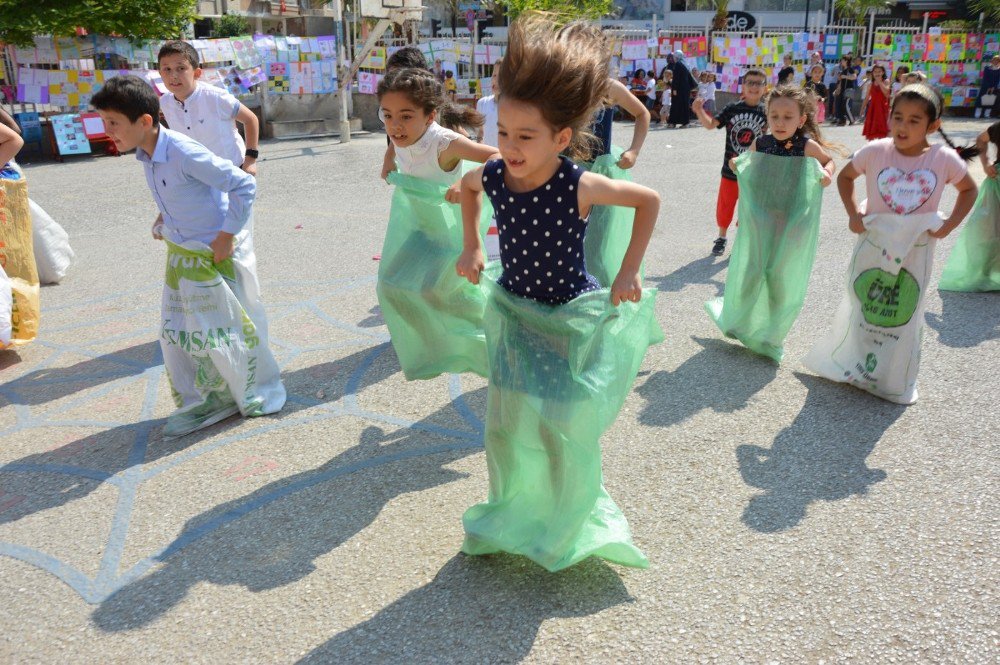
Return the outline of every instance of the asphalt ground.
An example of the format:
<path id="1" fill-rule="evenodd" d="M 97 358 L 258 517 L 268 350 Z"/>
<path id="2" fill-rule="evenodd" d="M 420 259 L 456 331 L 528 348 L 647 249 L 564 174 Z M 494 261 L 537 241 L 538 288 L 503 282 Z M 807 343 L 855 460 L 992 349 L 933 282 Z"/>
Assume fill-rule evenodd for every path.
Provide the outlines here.
<path id="1" fill-rule="evenodd" d="M 801 315 L 786 340 L 786 360 L 778 367 L 721 336 L 701 305 L 723 291 L 728 261 L 710 256 L 723 133 L 694 128 L 652 131 L 634 171 L 635 180 L 659 190 L 664 202 L 646 261 L 647 285 L 659 287 L 656 310 L 667 340 L 651 349 L 619 419 L 603 438 L 605 485 L 630 521 L 636 542 L 652 562 L 649 570 L 629 570 L 592 559 L 555 575 L 515 556 L 460 556 L 462 511 L 487 495 L 482 437 L 486 382 L 466 375 L 410 384 L 403 379 L 377 307 L 374 281 L 392 190 L 377 178 L 386 139 L 378 133 L 341 145 L 334 139 L 263 142 L 255 210 L 256 248 L 275 350 L 291 399 L 278 415 L 248 420 L 233 418 L 179 440 L 164 441 L 159 431 L 172 408 L 157 342 L 164 248 L 148 235 L 156 212 L 139 164 L 130 155 L 25 165 L 31 196 L 68 230 L 78 259 L 61 285 L 42 288 L 41 334 L 30 347 L 0 354 L 0 656 L 3 662 L 508 662 L 991 663 L 998 655 L 998 484 L 1000 305 L 997 294 L 928 293 L 919 403 L 905 408 L 811 374 L 798 362 L 828 325 L 841 293 L 853 239 L 834 187 L 825 192 L 818 253 Z M 945 125 L 956 140 L 970 140 L 986 123 L 956 120 Z M 856 126 L 828 131 L 853 149 L 863 142 Z M 934 282 L 956 237 L 938 243 Z M 616 123 L 615 142 L 627 142 L 632 127 Z"/>

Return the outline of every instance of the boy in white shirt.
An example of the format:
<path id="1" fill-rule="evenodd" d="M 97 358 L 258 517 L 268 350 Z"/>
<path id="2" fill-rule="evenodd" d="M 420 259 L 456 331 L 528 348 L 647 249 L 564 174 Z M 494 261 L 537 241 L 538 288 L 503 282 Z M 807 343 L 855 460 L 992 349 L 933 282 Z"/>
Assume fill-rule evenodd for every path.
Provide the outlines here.
<path id="1" fill-rule="evenodd" d="M 169 128 L 196 140 L 218 156 L 228 160 L 252 176 L 257 177 L 256 162 L 258 158 L 259 122 L 255 114 L 226 90 L 200 81 L 202 72 L 197 51 L 187 42 L 174 40 L 164 43 L 158 54 L 158 70 L 168 91 L 160 100 L 161 112 Z M 162 214 L 154 221 L 153 236 L 157 239 L 163 239 L 159 230 L 162 223 Z M 243 123 L 246 141 L 240 136 L 235 122 Z"/>
<path id="2" fill-rule="evenodd" d="M 494 67 L 494 71 L 491 81 L 491 95 L 479 99 L 477 103 L 477 111 L 483 115 L 485 120 L 482 132 L 481 144 L 497 147 L 498 143 L 498 130 L 497 126 L 498 116 L 496 97 L 499 92 L 497 83 L 496 74 L 499 68 L 500 62 L 498 61 Z"/>
<path id="3" fill-rule="evenodd" d="M 646 92 L 645 103 L 647 108 L 651 109 L 654 107 L 656 99 L 656 80 L 651 69 L 646 75 L 646 79 L 645 83 L 646 87 Z"/>
<path id="4" fill-rule="evenodd" d="M 217 155 L 231 161 L 238 167 L 255 176 L 258 154 L 259 122 L 255 114 L 226 90 L 199 81 L 202 74 L 197 51 L 184 41 L 167 41 L 158 52 L 158 70 L 168 91 L 161 99 L 161 111 L 170 128 L 197 140 Z M 245 144 L 236 127 L 236 122 L 243 124 L 246 137 Z"/>

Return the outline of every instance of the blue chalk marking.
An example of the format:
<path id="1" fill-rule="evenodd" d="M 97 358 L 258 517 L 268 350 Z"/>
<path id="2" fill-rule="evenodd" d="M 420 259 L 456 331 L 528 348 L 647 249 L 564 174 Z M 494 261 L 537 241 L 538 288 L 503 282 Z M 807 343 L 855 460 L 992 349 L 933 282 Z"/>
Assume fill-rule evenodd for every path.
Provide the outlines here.
<path id="1" fill-rule="evenodd" d="M 388 334 L 380 328 L 365 328 L 336 319 L 323 311 L 320 303 L 376 283 L 376 276 L 360 278 L 347 278 L 321 283 L 302 281 L 283 282 L 270 288 L 307 286 L 326 290 L 323 297 L 268 306 L 285 309 L 274 321 L 303 311 L 327 324 L 350 333 L 353 339 L 326 345 L 305 347 L 272 337 L 272 345 L 287 350 L 281 366 L 285 367 L 303 353 L 353 347 L 367 347 L 377 341 L 348 379 L 341 401 L 327 402 L 304 395 L 289 394 L 289 403 L 320 411 L 312 414 L 263 417 L 263 425 L 175 455 L 167 461 L 144 467 L 152 433 L 163 421 L 152 419 L 163 374 L 162 354 L 157 347 L 151 362 L 94 351 L 91 346 L 142 338 L 156 339 L 156 328 L 143 328 L 100 339 L 90 344 L 61 344 L 39 339 L 37 343 L 54 351 L 31 371 L 36 372 L 52 367 L 67 353 L 120 365 L 123 372 L 142 370 L 126 377 L 106 367 L 92 374 L 25 381 L 26 388 L 80 382 L 107 383 L 60 407 L 59 413 L 93 403 L 126 386 L 146 380 L 145 393 L 139 423 L 119 423 L 91 420 L 64 420 L 34 415 L 32 406 L 10 387 L 18 378 L 0 387 L 0 395 L 12 402 L 17 425 L 0 432 L 0 436 L 42 427 L 114 427 L 135 437 L 123 470 L 115 474 L 66 464 L 36 464 L 15 462 L 0 466 L 0 473 L 48 473 L 81 477 L 118 488 L 119 496 L 97 575 L 93 579 L 49 554 L 22 545 L 0 542 L 0 556 L 9 556 L 55 575 L 90 604 L 99 603 L 145 574 L 157 564 L 219 528 L 276 501 L 331 480 L 408 459 L 482 447 L 483 424 L 464 400 L 459 376 L 449 377 L 448 392 L 455 410 L 470 427 L 470 432 L 370 411 L 359 407 L 357 392 L 376 361 L 390 348 Z M 118 574 L 126 546 L 131 519 L 142 483 L 215 450 L 287 428 L 331 419 L 346 416 L 449 438 L 452 442 L 367 459 L 315 474 L 261 496 L 182 534 L 157 553 L 138 562 L 123 574 Z M 154 306 L 47 329 L 47 334 L 71 331 L 159 311 Z M 162 288 L 158 285 L 47 309 L 46 312 L 88 307 Z"/>

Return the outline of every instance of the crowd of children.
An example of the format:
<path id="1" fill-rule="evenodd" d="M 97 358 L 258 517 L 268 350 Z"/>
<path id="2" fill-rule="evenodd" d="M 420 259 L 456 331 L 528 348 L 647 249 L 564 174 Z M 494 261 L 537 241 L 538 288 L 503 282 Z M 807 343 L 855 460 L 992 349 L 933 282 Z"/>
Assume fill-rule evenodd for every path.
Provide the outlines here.
<path id="1" fill-rule="evenodd" d="M 395 53 L 376 93 L 388 140 L 381 176 L 396 187 L 375 290 L 406 379 L 428 379 L 444 373 L 473 372 L 488 378 L 485 442 L 489 481 L 488 499 L 466 510 L 464 553 L 475 555 L 503 551 L 521 554 L 554 572 L 594 555 L 629 566 L 649 565 L 631 539 L 626 520 L 602 484 L 600 438 L 625 402 L 648 346 L 664 339 L 654 315 L 655 290 L 642 287 L 642 262 L 660 210 L 660 196 L 628 176 L 642 149 L 653 108 L 662 122 L 686 116 L 687 99 L 673 94 L 676 76 L 691 77 L 680 54 L 658 80 L 646 72 L 625 83 L 609 77 L 610 52 L 603 33 L 585 22 L 554 23 L 550 17 L 527 13 L 511 25 L 507 54 L 496 67 L 492 93 L 473 111 L 452 102 L 453 80 L 411 48 Z M 92 99 L 119 151 L 135 150 L 159 213 L 151 233 L 168 245 L 160 342 L 177 410 L 166 421 L 165 436 L 180 436 L 232 415 L 257 416 L 280 411 L 286 396 L 269 342 L 255 266 L 252 208 L 257 186 L 258 127 L 255 115 L 225 91 L 201 83 L 197 51 L 177 40 L 159 51 L 159 68 L 168 92 L 160 100 L 146 82 L 128 75 L 112 78 Z M 974 210 L 946 270 L 949 289 L 1000 290 L 997 166 L 988 157 L 990 143 L 1000 147 L 1000 122 L 978 137 L 976 147 L 957 148 L 940 127 L 943 101 L 935 89 L 898 71 L 893 84 L 882 66 L 870 71 L 864 135 L 872 141 L 852 156 L 836 178 L 850 230 L 860 238 L 849 268 L 850 286 L 827 334 L 804 361 L 817 373 L 903 404 L 915 401 L 922 310 L 935 240 L 950 234 Z M 725 132 L 712 255 L 723 255 L 738 206 L 740 222 L 723 297 L 705 306 L 723 334 L 776 361 L 782 360 L 784 339 L 801 309 L 816 249 L 822 191 L 836 176 L 834 156 L 847 154 L 820 131 L 826 99 L 835 97 L 834 121 L 853 121 L 850 99 L 862 84 L 861 70 L 852 58 L 843 59 L 831 87 L 819 59 L 813 58 L 801 85 L 789 60 L 770 93 L 764 72 L 752 68 L 743 75 L 741 99 L 715 112 L 713 74 L 700 72 L 692 109 L 703 128 Z M 628 150 L 611 146 L 612 108 L 621 106 L 637 119 Z M 0 179 L 20 177 L 6 166 L 20 147 L 19 136 L 0 125 Z M 482 239 L 491 223 L 498 231 L 500 260 L 487 264 Z M 979 153 L 989 180 L 979 193 L 965 162 Z M 943 190 L 950 183 L 959 193 L 950 216 L 936 213 Z M 212 297 L 213 307 L 192 307 L 192 288 Z M 854 180 L 865 176 L 866 204 L 856 202 Z M 669 112 L 681 102 L 686 114 Z"/>

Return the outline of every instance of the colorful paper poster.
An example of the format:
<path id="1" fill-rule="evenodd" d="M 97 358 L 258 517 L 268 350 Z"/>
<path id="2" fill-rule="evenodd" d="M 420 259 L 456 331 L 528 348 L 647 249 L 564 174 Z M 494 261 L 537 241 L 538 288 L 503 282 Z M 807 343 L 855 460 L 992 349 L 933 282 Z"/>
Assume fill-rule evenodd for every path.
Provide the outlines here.
<path id="1" fill-rule="evenodd" d="M 20 113 L 14 113 L 13 116 L 21 128 L 24 141 L 30 143 L 42 141 L 43 136 L 41 126 L 39 113 L 35 112 L 22 112 Z"/>
<path id="2" fill-rule="evenodd" d="M 646 40 L 627 40 L 622 43 L 622 60 L 632 60 L 645 59 L 649 57 L 649 49 Z"/>
<path id="3" fill-rule="evenodd" d="M 229 93 L 235 96 L 246 95 L 249 91 L 249 87 L 243 84 L 239 69 L 235 67 L 230 68 L 225 68 L 222 70 L 224 87 Z"/>
<path id="4" fill-rule="evenodd" d="M 278 62 L 273 62 L 268 64 L 268 92 L 272 94 L 288 94 L 290 86 L 288 70 L 288 63 Z"/>
<path id="5" fill-rule="evenodd" d="M 361 67 L 370 69 L 385 70 L 386 54 L 386 49 L 383 47 L 376 47 L 371 50 L 361 65 Z"/>
<path id="6" fill-rule="evenodd" d="M 320 36 L 316 38 L 318 45 L 318 51 L 323 59 L 333 59 L 337 57 L 337 44 L 335 36 Z"/>
<path id="7" fill-rule="evenodd" d="M 257 66 L 244 70 L 239 70 L 241 80 L 248 88 L 258 84 L 266 82 L 268 77 L 262 66 Z"/>
<path id="8" fill-rule="evenodd" d="M 641 59 L 633 61 L 633 71 L 636 71 L 640 69 L 646 72 L 653 70 L 654 66 L 654 60 L 646 58 L 648 59 Z"/>
<path id="9" fill-rule="evenodd" d="M 378 86 L 378 75 L 372 72 L 358 71 L 358 92 L 361 94 L 368 94 L 372 95 L 376 94 L 377 84 Z"/>
<path id="10" fill-rule="evenodd" d="M 927 35 L 927 47 L 924 56 L 924 60 L 930 62 L 937 62 L 944 61 L 946 57 L 947 44 L 945 35 Z"/>
<path id="11" fill-rule="evenodd" d="M 338 78 L 336 62 L 331 60 L 323 60 L 319 64 L 321 75 L 321 86 L 313 89 L 315 93 L 333 93 L 337 91 L 338 87 Z"/>
<path id="12" fill-rule="evenodd" d="M 58 151 L 60 155 L 87 154 L 91 152 L 90 144 L 79 116 L 74 114 L 52 115 L 50 119 Z"/>
<path id="13" fill-rule="evenodd" d="M 298 63 L 289 63 L 289 89 L 292 94 L 312 94 L 312 84 L 311 69 L 312 63 Z"/>
<path id="14" fill-rule="evenodd" d="M 29 103 L 44 104 L 49 103 L 49 91 L 48 86 L 18 84 L 16 98 L 18 102 Z"/>
<path id="15" fill-rule="evenodd" d="M 81 58 L 81 54 L 76 39 L 72 37 L 61 37 L 56 39 L 56 47 L 60 60 L 76 60 Z"/>

